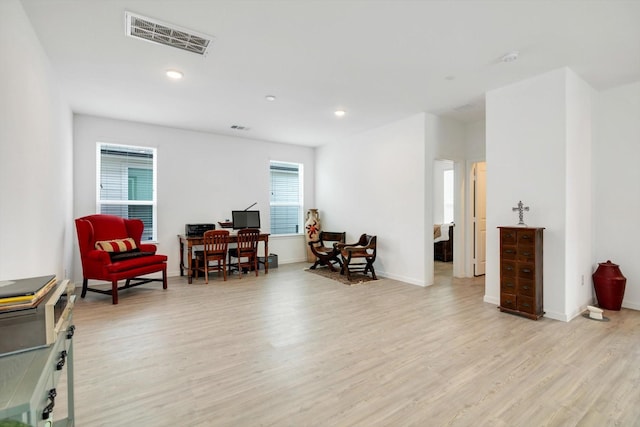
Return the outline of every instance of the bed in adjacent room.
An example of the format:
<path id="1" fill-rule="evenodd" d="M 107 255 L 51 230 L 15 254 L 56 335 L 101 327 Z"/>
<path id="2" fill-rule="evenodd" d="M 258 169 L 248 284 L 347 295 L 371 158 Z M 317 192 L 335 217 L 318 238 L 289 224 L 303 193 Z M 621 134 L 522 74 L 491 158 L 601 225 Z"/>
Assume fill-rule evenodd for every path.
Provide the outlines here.
<path id="1" fill-rule="evenodd" d="M 434 224 L 434 260 L 446 262 L 451 262 L 453 259 L 453 232 L 455 224 L 451 223 L 445 224 Z"/>

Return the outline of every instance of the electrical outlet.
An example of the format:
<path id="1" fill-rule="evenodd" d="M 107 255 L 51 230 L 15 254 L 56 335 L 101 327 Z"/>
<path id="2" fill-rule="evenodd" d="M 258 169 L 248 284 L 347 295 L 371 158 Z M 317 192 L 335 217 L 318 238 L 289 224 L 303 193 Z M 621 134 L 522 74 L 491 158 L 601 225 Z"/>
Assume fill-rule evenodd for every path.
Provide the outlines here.
<path id="1" fill-rule="evenodd" d="M 581 286 L 584 286 L 584 275 L 581 275 Z"/>

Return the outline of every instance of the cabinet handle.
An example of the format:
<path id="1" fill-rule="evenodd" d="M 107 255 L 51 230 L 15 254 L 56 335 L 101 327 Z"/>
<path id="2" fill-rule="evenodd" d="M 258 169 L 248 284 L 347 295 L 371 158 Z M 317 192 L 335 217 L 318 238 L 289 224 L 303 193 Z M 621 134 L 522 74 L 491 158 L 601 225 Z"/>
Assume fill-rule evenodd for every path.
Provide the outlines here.
<path id="1" fill-rule="evenodd" d="M 523 240 L 527 239 L 526 240 L 530 239 L 530 236 L 528 235 L 523 235 L 522 238 Z"/>
<path id="2" fill-rule="evenodd" d="M 508 249 L 504 251 L 506 252 L 504 253 L 511 254 L 515 253 L 515 251 L 511 249 Z"/>
<path id="3" fill-rule="evenodd" d="M 523 255 L 527 257 L 531 255 L 530 252 L 523 252 Z"/>
<path id="4" fill-rule="evenodd" d="M 510 287 L 512 288 L 516 286 L 512 283 L 507 283 L 506 282 L 505 287 Z"/>
<path id="5" fill-rule="evenodd" d="M 53 389 L 50 389 L 48 394 L 48 398 L 50 402 L 43 410 L 42 414 L 42 418 L 43 420 L 47 420 L 50 416 L 52 412 L 55 405 L 55 397 L 57 396 L 57 392 L 55 388 L 51 388 Z"/>
<path id="6" fill-rule="evenodd" d="M 68 329 L 67 330 L 67 339 L 71 339 L 73 337 L 75 330 L 75 325 L 70 325 Z"/>
<path id="7" fill-rule="evenodd" d="M 531 306 L 527 303 L 523 303 L 523 307 L 527 307 L 527 308 Z"/>
<path id="8" fill-rule="evenodd" d="M 530 273 L 531 271 L 530 269 L 524 268 L 522 271 L 525 273 Z"/>
<path id="9" fill-rule="evenodd" d="M 527 286 L 523 286 L 524 291 L 525 290 L 529 290 L 529 287 Z"/>
<path id="10" fill-rule="evenodd" d="M 505 269 L 509 271 L 513 270 L 513 267 L 511 266 L 506 266 Z"/>
<path id="11" fill-rule="evenodd" d="M 60 358 L 57 363 L 56 366 L 56 370 L 62 370 L 63 366 L 64 367 L 67 355 L 67 351 L 65 350 L 63 350 L 60 354 Z"/>

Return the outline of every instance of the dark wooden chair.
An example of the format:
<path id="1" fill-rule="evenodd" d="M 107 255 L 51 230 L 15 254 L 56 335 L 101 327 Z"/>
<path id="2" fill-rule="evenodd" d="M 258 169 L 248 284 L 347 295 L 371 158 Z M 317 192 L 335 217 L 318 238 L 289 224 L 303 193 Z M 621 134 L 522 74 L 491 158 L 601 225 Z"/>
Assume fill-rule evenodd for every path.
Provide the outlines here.
<path id="1" fill-rule="evenodd" d="M 246 228 L 248 229 L 242 229 L 237 232 L 237 248 L 229 248 L 229 270 L 237 269 L 239 274 L 240 279 L 242 276 L 243 269 L 249 270 L 251 269 L 255 270 L 256 277 L 258 274 L 258 263 L 257 248 L 260 231 L 257 229 Z M 238 262 L 234 263 L 231 262 L 232 258 L 236 258 Z M 241 260 L 246 257 L 246 261 Z"/>
<path id="2" fill-rule="evenodd" d="M 229 240 L 229 230 L 208 230 L 203 235 L 203 250 L 195 252 L 195 277 L 198 278 L 198 272 L 203 271 L 205 278 L 205 283 L 208 283 L 209 273 L 210 270 L 217 271 L 219 276 L 222 271 L 224 280 L 227 281 L 227 256 Z M 210 262 L 217 262 L 212 266 Z"/>
<path id="3" fill-rule="evenodd" d="M 314 264 L 309 268 L 314 269 L 321 264 L 327 267 L 332 271 L 335 271 L 333 264 L 336 263 L 342 268 L 342 263 L 339 257 L 340 253 L 338 249 L 335 246 L 336 243 L 345 243 L 345 232 L 331 232 L 321 231 L 318 236 L 318 240 L 308 242 L 311 251 L 317 258 Z"/>
<path id="4" fill-rule="evenodd" d="M 372 235 L 362 234 L 357 242 L 352 244 L 345 244 L 339 243 L 335 246 L 339 250 L 342 260 L 341 274 L 346 274 L 348 280 L 351 280 L 351 272 L 361 272 L 366 275 L 369 271 L 375 281 L 377 279 L 373 265 L 376 259 L 377 243 L 377 237 Z"/>

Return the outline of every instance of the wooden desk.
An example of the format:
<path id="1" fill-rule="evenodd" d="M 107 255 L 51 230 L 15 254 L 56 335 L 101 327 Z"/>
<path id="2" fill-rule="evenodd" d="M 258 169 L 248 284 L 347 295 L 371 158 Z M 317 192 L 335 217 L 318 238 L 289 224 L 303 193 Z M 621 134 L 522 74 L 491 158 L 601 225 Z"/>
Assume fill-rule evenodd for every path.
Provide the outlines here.
<path id="1" fill-rule="evenodd" d="M 192 269 L 192 254 L 194 246 L 203 245 L 203 236 L 187 236 L 179 233 L 178 237 L 180 245 L 180 252 L 179 256 L 180 262 L 180 276 L 184 276 L 184 269 L 187 268 L 188 279 L 188 283 L 192 283 L 193 272 Z M 264 264 L 265 270 L 265 274 L 268 274 L 268 243 L 269 233 L 260 233 L 258 241 L 264 242 L 264 262 L 258 262 Z M 232 231 L 229 236 L 229 243 L 237 243 L 237 235 Z M 184 264 L 184 249 L 186 245 L 187 251 L 187 265 Z"/>

